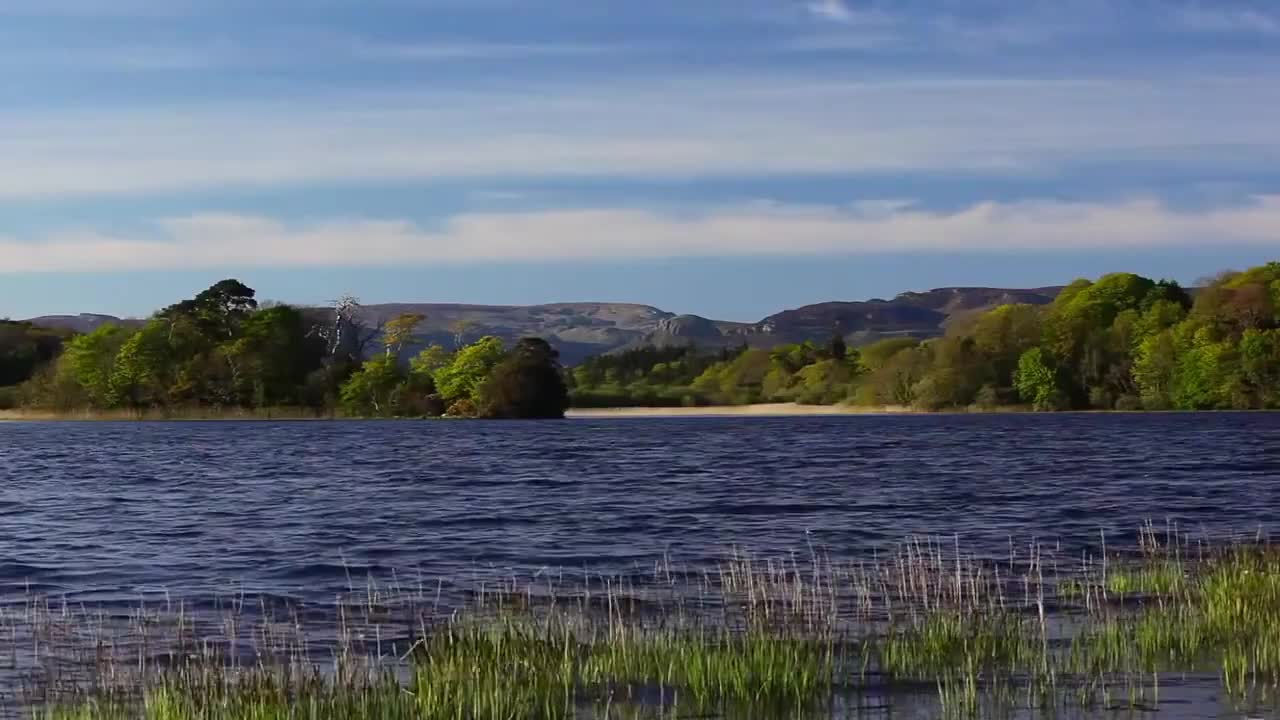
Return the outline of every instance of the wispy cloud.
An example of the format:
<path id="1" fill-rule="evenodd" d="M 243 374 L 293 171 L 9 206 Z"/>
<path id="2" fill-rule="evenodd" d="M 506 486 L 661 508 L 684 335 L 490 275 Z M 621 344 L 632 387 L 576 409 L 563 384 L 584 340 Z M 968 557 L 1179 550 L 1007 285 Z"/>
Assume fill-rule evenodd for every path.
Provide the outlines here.
<path id="1" fill-rule="evenodd" d="M 1265 12 L 1254 8 L 1238 7 L 1216 3 L 1211 4 L 1196 2 L 1175 9 L 1171 17 L 1176 27 L 1201 32 L 1235 34 L 1243 33 L 1269 35 L 1280 35 L 1280 15 Z"/>
<path id="2" fill-rule="evenodd" d="M 194 8 L 196 0 L 0 0 L 0 17 L 88 18 L 120 17 L 127 18 L 161 18 L 182 16 Z"/>
<path id="3" fill-rule="evenodd" d="M 1170 34 L 1192 36 L 1204 34 L 1280 36 L 1280 13 L 1261 5 L 1234 0 L 1173 0 L 1151 3 L 1133 3 L 1110 0 L 1065 0 L 1061 2 L 889 3 L 874 2 L 855 8 L 843 0 L 814 0 L 807 5 L 810 15 L 832 22 L 796 35 L 781 44 L 784 49 L 810 51 L 873 50 L 909 50 L 926 54 L 995 52 L 1021 48 L 1069 47 L 1072 42 L 1124 37 L 1130 51 L 1140 56 L 1143 45 L 1158 34 L 1166 42 Z"/>
<path id="4" fill-rule="evenodd" d="M 575 57 L 619 52 L 621 48 L 616 46 L 568 43 L 513 43 L 457 42 L 383 43 L 358 39 L 352 45 L 352 55 L 356 60 L 402 62 L 420 62 L 466 60 L 503 60 L 527 58 Z"/>
<path id="5" fill-rule="evenodd" d="M 843 0 L 812 0 L 808 5 L 808 9 L 814 15 L 823 19 L 841 22 L 848 22 L 854 20 L 854 13 Z"/>
<path id="6" fill-rule="evenodd" d="M 1280 86 L 1264 73 L 1230 78 L 1100 78 L 879 77 L 864 81 L 756 74 L 689 77 L 678 80 L 569 86 L 528 84 L 489 90 L 352 95 L 255 103 L 195 104 L 45 113 L 10 111 L 0 116 L 0 199 L 123 193 L 185 192 L 210 188 L 276 186 L 320 182 L 350 182 L 481 177 L 522 178 L 593 176 L 620 178 L 752 176 L 825 173 L 942 172 L 1049 174 L 1078 163 L 1158 162 L 1205 168 L 1257 167 L 1280 160 Z"/>
<path id="7" fill-rule="evenodd" d="M 1280 248 L 1280 196 L 1261 196 L 1247 204 L 1192 212 L 1178 211 L 1150 198 L 1110 204 L 1053 202 L 985 203 L 946 213 L 904 208 L 887 212 L 830 207 L 762 204 L 677 215 L 626 209 L 578 209 L 458 215 L 436 230 L 400 220 L 335 220 L 295 225 L 264 217 L 205 214 L 159 221 L 146 238 L 87 232 L 60 234 L 38 238 L 0 238 L 0 268 L 7 272 L 144 270 L 251 267 L 379 266 L 383 265 L 761 255 L 844 254 L 942 250 L 972 251 L 1205 246 L 1214 243 Z"/>

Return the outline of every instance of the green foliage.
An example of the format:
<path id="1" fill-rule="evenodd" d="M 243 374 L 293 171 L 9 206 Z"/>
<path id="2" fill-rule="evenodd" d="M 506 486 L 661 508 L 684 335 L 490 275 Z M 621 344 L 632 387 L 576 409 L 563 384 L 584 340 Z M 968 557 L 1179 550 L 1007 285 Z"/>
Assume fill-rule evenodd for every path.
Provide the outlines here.
<path id="1" fill-rule="evenodd" d="M 970 406 L 991 407 L 1011 395 L 1038 409 L 1225 409 L 1280 408 L 1280 262 L 1223 276 L 1192 297 L 1176 283 L 1122 273 L 1072 283 L 1047 307 L 1007 304 L 951 327 L 948 337 L 920 343 L 910 339 L 888 340 L 860 349 L 861 373 L 852 384 L 852 400 L 861 405 L 908 405 L 931 410 Z M 770 378 L 769 387 L 780 386 L 787 377 Z"/>
<path id="2" fill-rule="evenodd" d="M 0 320 L 0 387 L 17 385 L 32 378 L 38 370 L 52 362 L 59 354 L 71 333 L 35 327 L 28 323 Z"/>
<path id="3" fill-rule="evenodd" d="M 485 417 L 514 419 L 562 418 L 569 405 L 568 391 L 558 359 L 558 353 L 544 340 L 537 338 L 527 338 L 520 340 L 507 357 L 495 366 L 478 389 L 480 413 Z"/>
<path id="4" fill-rule="evenodd" d="M 258 408 L 291 406 L 375 416 L 422 415 L 559 416 L 566 389 L 574 406 L 681 406 L 775 402 L 909 406 L 930 410 L 999 407 L 1018 400 L 1039 409 L 1280 409 L 1280 262 L 1241 271 L 1222 275 L 1192 296 L 1176 284 L 1123 272 L 1071 283 L 1049 306 L 1007 305 L 956 322 L 942 339 L 892 338 L 854 349 L 841 337 L 761 349 L 744 345 L 703 352 L 694 347 L 643 347 L 589 359 L 566 373 L 546 342 L 524 340 L 509 354 L 499 338 L 485 337 L 452 353 L 435 344 L 411 358 L 402 357 L 423 317 L 405 314 L 372 331 L 360 323 L 358 302 L 344 301 L 329 318 L 287 306 L 259 307 L 253 289 L 229 279 L 161 311 L 136 331 L 107 325 L 84 335 L 46 331 L 22 323 L 0 322 L 0 387 L 20 382 L 0 399 L 5 406 L 169 412 L 186 408 Z M 381 333 L 383 351 L 373 360 L 362 350 Z"/>
<path id="5" fill-rule="evenodd" d="M 880 370 L 889 364 L 891 360 L 904 351 L 917 348 L 921 343 L 917 338 L 902 337 L 882 340 L 860 349 L 861 364 L 867 370 L 873 372 Z"/>
<path id="6" fill-rule="evenodd" d="M 867 373 L 858 384 L 853 392 L 855 403 L 861 405 L 885 405 L 908 406 L 915 404 L 915 393 L 930 368 L 931 354 L 929 349 L 914 339 L 893 339 L 879 342 L 863 349 L 861 353 L 862 362 Z"/>
<path id="7" fill-rule="evenodd" d="M 127 339 L 116 354 L 109 382 L 110 394 L 113 403 L 135 408 L 167 404 L 167 381 L 172 373 L 166 324 L 161 321 L 153 321 Z"/>
<path id="8" fill-rule="evenodd" d="M 859 352 L 846 347 L 842 338 L 834 338 L 823 347 L 811 342 L 778 346 L 770 350 L 737 347 L 702 353 L 692 347 L 645 347 L 587 360 L 570 374 L 572 404 L 577 407 L 634 406 L 666 407 L 781 402 L 832 404 L 847 400 L 852 390 L 854 380 L 861 371 Z"/>
<path id="9" fill-rule="evenodd" d="M 1027 351 L 1020 357 L 1015 377 L 1015 383 L 1021 398 L 1039 410 L 1051 410 L 1060 408 L 1062 395 L 1058 371 L 1051 364 L 1045 351 L 1038 347 Z"/>
<path id="10" fill-rule="evenodd" d="M 468 400 L 478 406 L 480 386 L 499 363 L 504 359 L 505 351 L 502 341 L 498 338 L 490 336 L 482 338 L 458 351 L 449 364 L 435 371 L 434 378 L 436 388 L 447 404 L 451 405 L 462 400 Z"/>
<path id="11" fill-rule="evenodd" d="M 340 396 L 343 409 L 351 414 L 359 416 L 392 416 L 397 414 L 399 397 L 403 389 L 404 376 L 395 358 L 389 356 L 371 359 L 352 375 L 342 387 Z"/>
<path id="12" fill-rule="evenodd" d="M 117 355 L 130 337 L 129 331 L 114 325 L 104 325 L 87 334 L 72 339 L 67 345 L 66 350 L 59 362 L 58 373 L 72 386 L 78 389 L 82 397 L 94 407 L 115 407 L 117 396 L 113 381 Z"/>

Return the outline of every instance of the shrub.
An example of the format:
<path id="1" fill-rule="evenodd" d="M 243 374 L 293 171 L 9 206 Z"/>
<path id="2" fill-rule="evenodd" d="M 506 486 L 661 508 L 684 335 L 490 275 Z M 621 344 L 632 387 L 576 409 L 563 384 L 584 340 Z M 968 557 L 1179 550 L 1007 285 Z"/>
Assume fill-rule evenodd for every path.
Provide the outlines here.
<path id="1" fill-rule="evenodd" d="M 1124 395 L 1117 399 L 1115 406 L 1115 410 L 1130 412 L 1139 411 L 1144 409 L 1144 404 L 1141 398 L 1131 395 Z"/>
<path id="2" fill-rule="evenodd" d="M 475 417 L 477 414 L 477 409 L 474 403 L 468 398 L 464 398 L 454 402 L 453 404 L 449 406 L 445 414 L 450 417 Z"/>

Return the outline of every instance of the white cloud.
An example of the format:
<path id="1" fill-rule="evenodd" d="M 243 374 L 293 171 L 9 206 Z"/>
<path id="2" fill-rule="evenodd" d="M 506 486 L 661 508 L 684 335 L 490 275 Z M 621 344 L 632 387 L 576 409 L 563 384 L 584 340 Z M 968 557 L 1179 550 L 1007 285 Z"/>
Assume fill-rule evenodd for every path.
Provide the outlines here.
<path id="1" fill-rule="evenodd" d="M 810 12 L 817 16 L 830 20 L 845 22 L 851 21 L 854 17 L 853 11 L 845 4 L 844 0 L 813 0 L 808 5 Z"/>
<path id="2" fill-rule="evenodd" d="M 1245 7 L 1232 7 L 1217 3 L 1206 3 L 1196 2 L 1177 8 L 1172 14 L 1172 19 L 1177 27 L 1199 32 L 1232 34 L 1237 33 L 1271 35 L 1280 35 L 1280 16 Z"/>
<path id="3" fill-rule="evenodd" d="M 826 80 L 783 75 L 708 75 L 656 83 L 630 81 L 566 86 L 526 84 L 484 91 L 439 91 L 392 95 L 341 95 L 333 98 L 50 112 L 8 110 L 0 118 L 0 200 L 99 194 L 185 192 L 210 188 L 275 186 L 319 182 L 395 181 L 428 179 L 596 176 L 617 178 L 759 176 L 799 173 L 964 172 L 1047 174 L 1078 162 L 1140 163 L 1161 162 L 1214 168 L 1261 167 L 1280 160 L 1280 86 L 1265 70 L 1228 78 L 1047 78 L 921 77 Z"/>
<path id="4" fill-rule="evenodd" d="M 682 215 L 625 209 L 575 209 L 512 213 L 477 213 L 454 216 L 435 229 L 400 220 L 333 220 L 290 225 L 267 217 L 207 214 L 161 220 L 146 237 L 132 237 L 92 232 L 65 233 L 39 238 L 0 238 L 0 267 L 6 272 L 149 270 L 246 267 L 373 266 L 469 262 L 571 260 L 941 251 L 978 251 L 1245 245 L 1280 248 L 1280 195 L 1256 197 L 1248 204 L 1181 212 L 1149 198 L 1109 204 L 1042 201 L 1005 204 L 989 202 L 950 212 L 897 208 L 796 206 L 762 203 Z"/>

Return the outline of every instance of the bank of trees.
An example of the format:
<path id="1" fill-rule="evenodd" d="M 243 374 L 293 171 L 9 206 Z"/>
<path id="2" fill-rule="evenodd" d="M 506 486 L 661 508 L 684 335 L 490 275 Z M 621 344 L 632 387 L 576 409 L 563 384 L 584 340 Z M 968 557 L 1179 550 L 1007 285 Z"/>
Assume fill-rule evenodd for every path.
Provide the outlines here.
<path id="1" fill-rule="evenodd" d="M 64 343 L 74 335 L 70 332 L 36 327 L 29 323 L 0 320 L 0 409 L 10 409 L 19 404 L 18 386 L 32 377 L 43 367 L 52 362 L 62 351 Z"/>
<path id="2" fill-rule="evenodd" d="M 421 315 L 403 315 L 377 325 L 367 321 L 354 298 L 343 298 L 329 310 L 304 310 L 286 305 L 260 306 L 251 287 L 225 279 L 192 298 L 163 309 L 139 327 L 102 326 L 86 334 L 53 333 L 14 323 L 0 324 L 0 383 L 6 404 L 59 411 L 116 410 L 181 414 L 195 408 L 244 409 L 289 408 L 364 416 L 417 416 L 446 414 L 493 417 L 559 417 L 567 405 L 567 393 L 555 350 L 541 340 L 527 338 L 508 350 L 498 338 L 487 337 L 451 352 L 435 345 L 407 358 Z"/>
<path id="3" fill-rule="evenodd" d="M 528 338 L 509 347 L 493 336 L 448 348 L 414 342 L 422 315 L 402 315 L 377 324 L 352 297 L 321 310 L 259 304 L 253 290 L 234 280 L 223 281 L 133 327 L 106 325 L 84 334 L 37 328 L 25 323 L 0 322 L 0 409 L 21 406 L 59 411 L 108 410 L 181 414 L 193 408 L 298 408 L 316 412 L 380 417 L 407 416 L 561 417 L 571 398 L 580 407 L 738 404 L 768 402 L 910 406 L 928 410 L 1029 406 L 1039 409 L 1280 409 L 1280 262 L 1223 275 L 1190 294 L 1176 284 L 1124 273 L 1073 282 L 1048 306 L 1007 305 L 954 322 L 943 338 L 895 338 L 852 349 L 839 337 L 766 349 L 742 346 L 705 352 L 692 347 L 641 348 L 590 359 L 569 371 L 561 367 L 555 350 L 543 340 Z"/>
<path id="4" fill-rule="evenodd" d="M 1089 409 L 1153 410 L 1280 409 L 1280 263 L 1272 263 L 1245 271 L 1221 274 L 1191 295 L 1175 283 L 1122 273 L 1071 283 L 1049 306 L 1007 305 L 955 323 L 944 337 L 925 340 L 897 338 L 850 350 L 837 338 L 826 344 L 805 343 L 766 350 L 741 348 L 716 355 L 689 348 L 645 349 L 588 362 L 571 374 L 575 401 L 584 404 L 710 404 L 791 401 L 822 404 L 848 402 L 863 405 L 900 405 L 932 410 L 1025 405 L 1044 410 Z"/>

